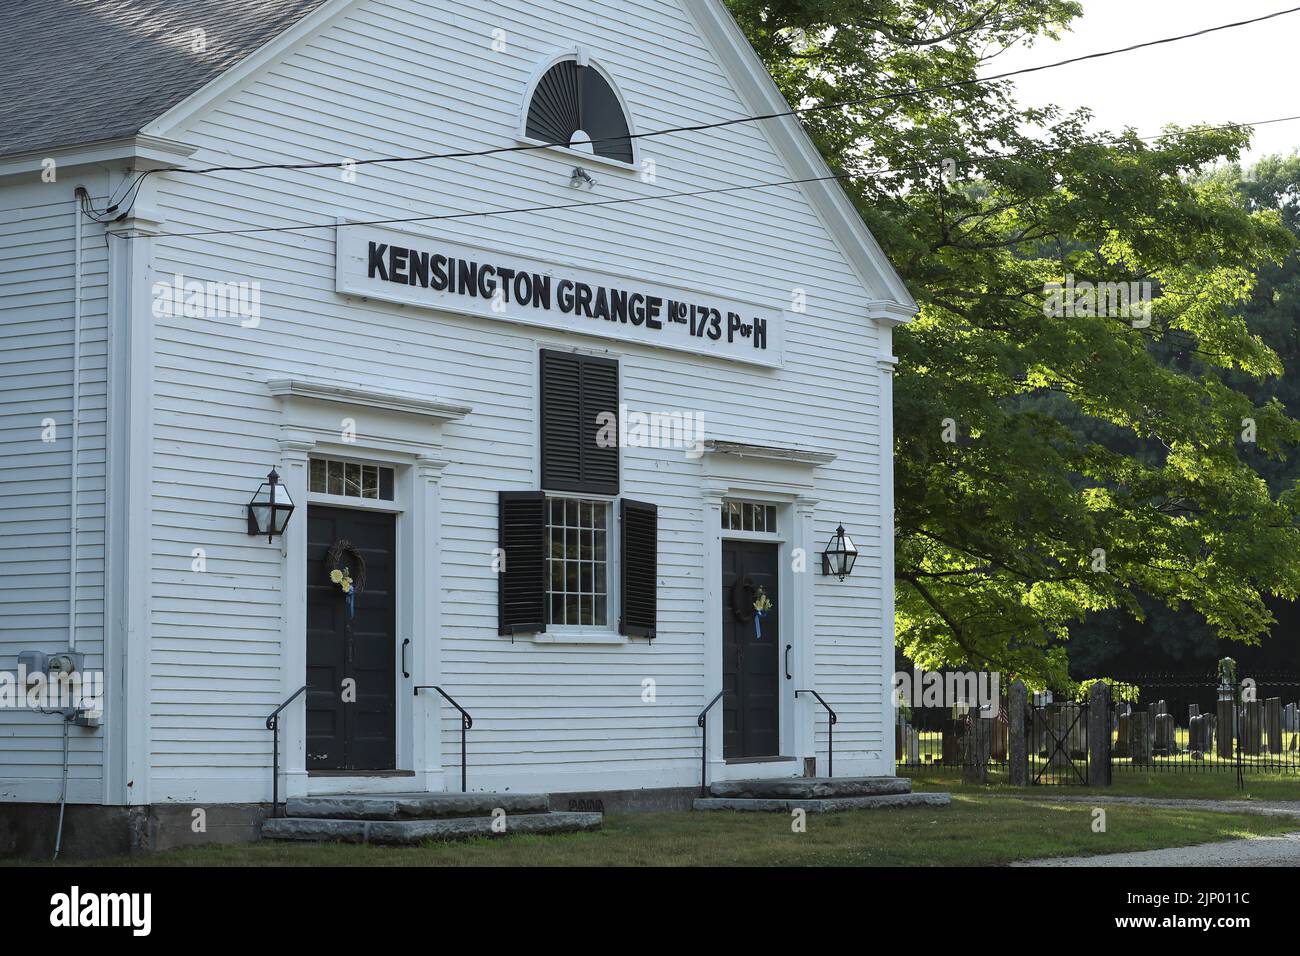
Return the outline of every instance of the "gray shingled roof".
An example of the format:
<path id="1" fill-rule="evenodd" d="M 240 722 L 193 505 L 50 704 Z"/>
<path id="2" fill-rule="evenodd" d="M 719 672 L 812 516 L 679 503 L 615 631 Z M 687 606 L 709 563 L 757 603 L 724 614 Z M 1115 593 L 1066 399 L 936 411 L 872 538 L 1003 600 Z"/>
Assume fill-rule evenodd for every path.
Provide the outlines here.
<path id="1" fill-rule="evenodd" d="M 0 13 L 0 156 L 131 136 L 327 1 L 323 0 L 4 0 Z M 204 30 L 205 53 L 193 50 L 194 30 Z"/>

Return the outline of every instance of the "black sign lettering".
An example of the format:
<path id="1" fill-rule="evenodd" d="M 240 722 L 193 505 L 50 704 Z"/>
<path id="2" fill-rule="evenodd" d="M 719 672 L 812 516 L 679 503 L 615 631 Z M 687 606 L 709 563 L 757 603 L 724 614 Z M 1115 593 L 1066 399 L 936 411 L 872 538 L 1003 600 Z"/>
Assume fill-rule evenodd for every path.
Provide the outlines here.
<path id="1" fill-rule="evenodd" d="M 499 293 L 504 304 L 540 311 L 557 310 L 576 319 L 630 325 L 650 331 L 664 330 L 665 324 L 687 326 L 692 340 L 729 344 L 752 338 L 754 348 L 764 352 L 768 348 L 767 319 L 755 316 L 750 322 L 739 312 L 675 298 L 667 299 L 647 291 L 585 282 L 570 278 L 555 278 L 549 274 L 472 260 L 394 244 L 368 241 L 366 277 L 370 279 L 428 289 L 449 295 L 491 299 Z M 673 338 L 687 330 L 674 331 Z"/>
<path id="2" fill-rule="evenodd" d="M 384 266 L 383 257 L 389 246 L 370 242 L 369 247 L 369 253 L 368 278 L 374 278 L 377 274 L 384 281 L 390 281 L 388 273 Z"/>

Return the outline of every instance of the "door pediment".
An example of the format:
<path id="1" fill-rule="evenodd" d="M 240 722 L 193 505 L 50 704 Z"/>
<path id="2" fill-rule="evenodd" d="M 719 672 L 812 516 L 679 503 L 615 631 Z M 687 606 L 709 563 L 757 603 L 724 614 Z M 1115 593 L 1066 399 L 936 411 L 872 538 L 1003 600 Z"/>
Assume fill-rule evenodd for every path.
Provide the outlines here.
<path id="1" fill-rule="evenodd" d="M 277 379 L 267 382 L 267 388 L 278 404 L 283 439 L 308 444 L 339 444 L 343 432 L 350 426 L 354 434 L 365 436 L 365 448 L 412 455 L 423 458 L 437 458 L 443 443 L 442 430 L 447 423 L 465 418 L 473 411 L 471 407 L 447 402 L 437 397 L 303 379 Z"/>

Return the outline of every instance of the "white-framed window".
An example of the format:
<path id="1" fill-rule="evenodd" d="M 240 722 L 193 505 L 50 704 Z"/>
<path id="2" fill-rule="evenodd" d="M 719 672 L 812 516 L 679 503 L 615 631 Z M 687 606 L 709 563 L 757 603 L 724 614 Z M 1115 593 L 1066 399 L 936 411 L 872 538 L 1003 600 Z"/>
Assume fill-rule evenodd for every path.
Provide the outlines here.
<path id="1" fill-rule="evenodd" d="M 736 499 L 724 499 L 721 514 L 721 523 L 723 531 L 736 531 L 773 534 L 777 534 L 777 510 L 776 505 L 764 502 L 748 501 Z"/>
<path id="2" fill-rule="evenodd" d="M 547 567 L 546 584 L 548 627 L 607 629 L 610 625 L 613 504 L 609 500 L 553 496 L 547 499 Z"/>
<path id="3" fill-rule="evenodd" d="M 368 464 L 313 456 L 309 462 L 309 493 L 381 501 L 394 501 L 395 473 L 394 468 L 383 465 Z"/>

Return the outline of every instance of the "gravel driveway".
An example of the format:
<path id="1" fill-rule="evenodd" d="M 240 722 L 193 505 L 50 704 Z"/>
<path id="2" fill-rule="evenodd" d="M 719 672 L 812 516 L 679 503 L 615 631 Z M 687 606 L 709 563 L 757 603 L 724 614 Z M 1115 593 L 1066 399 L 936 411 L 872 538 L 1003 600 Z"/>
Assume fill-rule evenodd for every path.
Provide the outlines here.
<path id="1" fill-rule="evenodd" d="M 1201 867 L 1236 866 L 1269 867 L 1300 866 L 1300 832 L 1275 836 L 1217 842 L 1185 847 L 1083 857 L 1065 857 L 1026 861 L 1010 864 L 1014 866 L 1056 867 L 1065 866 L 1130 867 Z"/>

